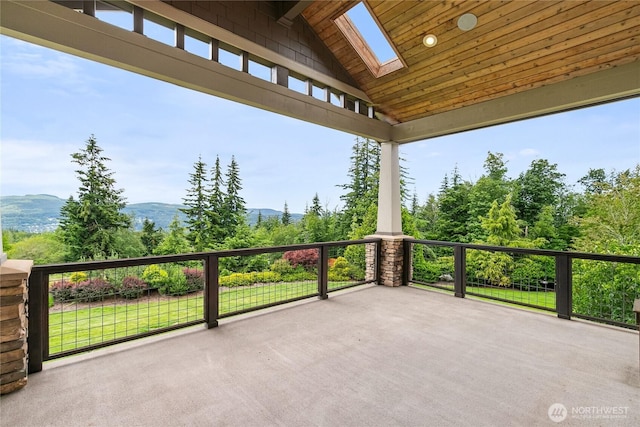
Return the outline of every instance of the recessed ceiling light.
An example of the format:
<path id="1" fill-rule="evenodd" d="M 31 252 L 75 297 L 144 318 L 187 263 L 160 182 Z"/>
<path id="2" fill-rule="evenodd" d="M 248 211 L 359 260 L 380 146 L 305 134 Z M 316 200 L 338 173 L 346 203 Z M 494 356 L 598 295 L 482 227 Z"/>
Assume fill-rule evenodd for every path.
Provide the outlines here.
<path id="1" fill-rule="evenodd" d="M 459 17 L 457 24 L 458 28 L 462 30 L 463 31 L 468 31 L 474 28 L 477 24 L 477 17 L 471 13 L 466 13 Z"/>
<path id="2" fill-rule="evenodd" d="M 437 43 L 437 38 L 436 36 L 432 34 L 427 34 L 429 35 L 424 36 L 423 40 L 423 44 L 428 47 L 434 47 Z"/>

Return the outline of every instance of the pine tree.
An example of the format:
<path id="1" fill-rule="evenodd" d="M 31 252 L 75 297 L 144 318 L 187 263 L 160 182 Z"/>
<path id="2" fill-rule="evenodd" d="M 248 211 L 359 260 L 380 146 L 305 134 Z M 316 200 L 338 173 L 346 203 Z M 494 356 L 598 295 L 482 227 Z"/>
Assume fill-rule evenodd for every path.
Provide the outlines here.
<path id="1" fill-rule="evenodd" d="M 351 165 L 348 172 L 350 183 L 339 186 L 348 192 L 340 197 L 344 203 L 344 207 L 339 226 L 341 235 L 345 237 L 350 233 L 352 229 L 360 226 L 371 204 L 377 204 L 379 183 L 380 146 L 374 141 L 366 139 L 356 138 L 356 141 L 352 148 Z"/>
<path id="2" fill-rule="evenodd" d="M 86 147 L 78 152 L 71 155 L 74 163 L 80 165 L 76 172 L 80 184 L 77 201 L 71 196 L 61 209 L 61 223 L 60 227 L 63 241 L 69 248 L 69 260 L 92 259 L 102 258 L 115 254 L 115 234 L 118 230 L 130 227 L 131 221 L 129 217 L 121 212 L 126 204 L 122 189 L 115 189 L 114 173 L 107 168 L 106 164 L 110 159 L 101 154 L 103 150 L 97 144 L 96 138 L 92 135 L 86 142 Z"/>
<path id="3" fill-rule="evenodd" d="M 206 212 L 209 210 L 208 198 L 206 192 L 208 182 L 206 174 L 206 165 L 200 156 L 197 162 L 194 163 L 194 172 L 189 174 L 189 181 L 190 187 L 187 191 L 187 194 L 183 201 L 186 208 L 178 209 L 186 215 L 186 221 L 188 232 L 187 237 L 195 250 L 199 252 L 204 250 L 208 243 L 210 238 L 210 234 Z"/>
<path id="4" fill-rule="evenodd" d="M 163 238 L 161 229 L 157 229 L 154 221 L 152 221 L 147 218 L 145 218 L 143 222 L 143 226 L 141 236 L 141 240 L 146 249 L 146 255 L 152 254 L 154 250 L 159 244 Z"/>
<path id="5" fill-rule="evenodd" d="M 218 155 L 216 158 L 215 164 L 211 172 L 210 185 L 208 192 L 208 208 L 206 212 L 207 220 L 212 246 L 215 244 L 222 244 L 224 240 L 225 235 L 222 216 L 224 200 L 224 195 L 223 191 L 224 183 L 222 176 L 222 171 Z"/>
<path id="6" fill-rule="evenodd" d="M 482 218 L 482 227 L 487 231 L 488 235 L 487 242 L 495 245 L 506 246 L 513 241 L 520 237 L 521 231 L 517 224 L 515 210 L 511 203 L 511 195 L 508 195 L 505 200 L 500 206 L 495 200 L 486 217 Z"/>
<path id="7" fill-rule="evenodd" d="M 485 172 L 470 189 L 468 214 L 469 222 L 468 227 L 471 241 L 478 240 L 485 240 L 486 234 L 481 226 L 480 217 L 486 216 L 494 201 L 500 204 L 504 201 L 512 186 L 511 182 L 506 178 L 507 168 L 502 153 L 493 153 L 489 152 L 484 164 Z"/>
<path id="8" fill-rule="evenodd" d="M 319 196 L 316 192 L 312 200 L 312 204 L 310 209 L 309 212 L 319 217 L 321 216 L 323 212 L 322 207 L 320 204 Z"/>
<path id="9" fill-rule="evenodd" d="M 285 225 L 285 226 L 290 224 L 291 222 L 291 216 L 288 207 L 287 202 L 285 201 L 282 215 L 281 220 L 282 224 Z"/>
<path id="10" fill-rule="evenodd" d="M 239 225 L 244 224 L 245 215 L 246 213 L 244 200 L 239 193 L 242 188 L 241 181 L 239 174 L 239 168 L 234 156 L 233 156 L 227 171 L 226 178 L 226 194 L 223 201 L 222 212 L 222 226 L 227 237 L 232 236 Z"/>
<path id="11" fill-rule="evenodd" d="M 191 252 L 192 249 L 186 236 L 184 226 L 183 228 L 177 214 L 173 218 L 172 222 L 169 225 L 169 230 L 167 234 L 154 251 L 154 254 L 159 255 L 179 254 Z"/>
<path id="12" fill-rule="evenodd" d="M 465 242 L 467 239 L 467 229 L 468 205 L 470 186 L 468 182 L 463 181 L 456 166 L 454 169 L 451 180 L 445 176 L 438 199 L 438 215 L 436 227 L 437 231 L 437 238 L 441 240 L 459 242 Z"/>

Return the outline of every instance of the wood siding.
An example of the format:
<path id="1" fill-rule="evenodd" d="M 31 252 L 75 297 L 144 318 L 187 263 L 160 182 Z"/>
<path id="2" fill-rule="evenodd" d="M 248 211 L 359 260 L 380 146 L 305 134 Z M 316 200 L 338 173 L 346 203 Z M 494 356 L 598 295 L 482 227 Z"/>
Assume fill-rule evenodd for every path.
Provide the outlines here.
<path id="1" fill-rule="evenodd" d="M 375 104 L 377 109 L 401 123 L 558 82 L 635 61 L 640 60 L 640 3 L 636 0 L 596 1 L 365 1 L 398 51 L 406 67 L 381 77 L 376 78 L 333 21 L 357 2 L 349 1 L 317 1 L 305 9 L 302 15 L 316 33 Z M 478 17 L 477 27 L 464 33 L 457 26 L 457 19 L 468 11 Z M 438 36 L 438 44 L 431 49 L 422 45 L 422 38 L 430 32 Z"/>

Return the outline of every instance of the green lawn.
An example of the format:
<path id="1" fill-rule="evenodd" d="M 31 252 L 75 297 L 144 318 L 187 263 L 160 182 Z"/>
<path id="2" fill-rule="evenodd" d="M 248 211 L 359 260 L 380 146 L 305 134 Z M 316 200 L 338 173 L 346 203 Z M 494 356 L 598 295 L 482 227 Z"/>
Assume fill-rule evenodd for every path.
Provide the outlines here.
<path id="1" fill-rule="evenodd" d="M 124 304 L 117 304 L 109 299 L 101 303 L 96 303 L 93 307 L 49 313 L 49 353 L 54 354 L 138 334 L 179 324 L 203 319 L 203 294 L 193 294 L 184 296 L 140 302 L 132 300 Z M 219 313 L 222 315 L 317 293 L 317 282 L 312 281 L 297 283 L 281 283 L 268 285 L 225 290 L 221 291 L 219 297 Z"/>
<path id="2" fill-rule="evenodd" d="M 527 304 L 554 309 L 556 308 L 556 297 L 555 292 L 535 291 L 521 291 L 513 289 L 506 289 L 483 287 L 466 286 L 467 293 L 471 293 L 480 298 L 483 296 L 508 300 L 505 304 L 512 305 Z M 411 286 L 432 290 L 437 288 L 426 285 L 414 284 Z M 453 290 L 453 285 L 442 285 L 441 288 Z M 501 303 L 501 301 L 495 301 Z"/>

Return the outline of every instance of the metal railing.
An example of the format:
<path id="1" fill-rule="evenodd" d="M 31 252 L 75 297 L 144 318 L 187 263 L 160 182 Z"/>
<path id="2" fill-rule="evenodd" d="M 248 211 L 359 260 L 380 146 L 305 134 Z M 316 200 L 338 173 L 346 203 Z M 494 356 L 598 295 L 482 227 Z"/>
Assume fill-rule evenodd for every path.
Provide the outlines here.
<path id="1" fill-rule="evenodd" d="M 39 372 L 45 361 L 176 329 L 203 323 L 209 328 L 217 326 L 218 319 L 312 297 L 327 298 L 329 292 L 363 284 L 377 282 L 380 239 L 359 240 L 246 249 L 101 261 L 35 266 L 29 279 L 29 372 Z"/>
<path id="2" fill-rule="evenodd" d="M 453 293 L 458 297 L 473 296 L 531 308 L 555 312 L 560 318 L 569 319 L 575 317 L 627 328 L 635 328 L 633 307 L 634 299 L 640 298 L 640 257 L 493 246 L 436 241 L 407 239 L 404 243 L 405 283 Z"/>

